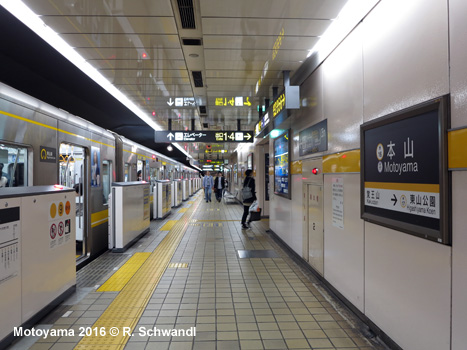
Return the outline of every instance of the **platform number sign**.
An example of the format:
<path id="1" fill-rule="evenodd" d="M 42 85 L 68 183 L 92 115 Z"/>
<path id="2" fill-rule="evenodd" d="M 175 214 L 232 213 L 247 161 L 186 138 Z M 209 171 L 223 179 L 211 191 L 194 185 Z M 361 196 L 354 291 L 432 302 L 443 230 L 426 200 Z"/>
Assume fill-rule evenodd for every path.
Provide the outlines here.
<path id="1" fill-rule="evenodd" d="M 361 172 L 361 211 L 362 219 L 444 244 L 450 244 L 448 203 L 450 197 L 447 172 L 447 148 L 445 136 L 448 125 L 448 98 L 440 98 L 361 125 Z"/>

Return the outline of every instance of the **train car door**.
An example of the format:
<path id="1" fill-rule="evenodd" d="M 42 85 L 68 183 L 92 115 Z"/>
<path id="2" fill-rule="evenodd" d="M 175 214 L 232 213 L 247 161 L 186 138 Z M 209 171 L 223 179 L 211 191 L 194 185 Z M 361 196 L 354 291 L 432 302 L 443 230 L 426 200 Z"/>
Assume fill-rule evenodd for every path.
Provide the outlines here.
<path id="1" fill-rule="evenodd" d="M 89 156 L 85 148 L 65 143 L 60 144 L 59 169 L 59 181 L 61 185 L 68 187 L 76 187 L 75 199 L 76 207 L 76 258 L 79 259 L 87 254 L 86 244 L 87 236 L 88 212 L 89 214 L 87 197 L 89 181 L 88 176 L 88 170 Z"/>

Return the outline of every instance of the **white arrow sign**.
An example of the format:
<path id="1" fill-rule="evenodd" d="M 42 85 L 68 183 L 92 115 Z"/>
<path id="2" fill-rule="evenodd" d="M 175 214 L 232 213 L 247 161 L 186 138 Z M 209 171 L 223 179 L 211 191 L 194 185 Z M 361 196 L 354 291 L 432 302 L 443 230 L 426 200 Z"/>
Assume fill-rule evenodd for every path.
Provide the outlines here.
<path id="1" fill-rule="evenodd" d="M 167 104 L 170 106 L 171 106 L 175 103 L 174 102 L 171 97 L 168 102 L 167 100 Z"/>
<path id="2" fill-rule="evenodd" d="M 170 133 L 166 136 L 170 139 L 171 142 L 173 137 L 174 139 L 175 135 L 172 133 Z"/>

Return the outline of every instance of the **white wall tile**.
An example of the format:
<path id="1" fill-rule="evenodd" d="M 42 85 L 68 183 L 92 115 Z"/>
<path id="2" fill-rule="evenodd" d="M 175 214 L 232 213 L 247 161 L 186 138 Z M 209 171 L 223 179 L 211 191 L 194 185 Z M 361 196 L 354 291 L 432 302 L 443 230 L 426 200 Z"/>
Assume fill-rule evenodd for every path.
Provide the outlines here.
<path id="1" fill-rule="evenodd" d="M 450 36 L 450 62 L 451 96 L 452 100 L 451 111 L 451 126 L 454 128 L 467 126 L 467 113 L 465 113 L 467 106 L 467 50 L 465 40 L 467 36 L 467 2 L 464 0 L 449 0 L 449 14 Z"/>
<path id="2" fill-rule="evenodd" d="M 325 249 L 324 254 L 324 277 L 345 297 L 362 312 L 364 311 L 364 223 L 360 216 L 360 176 L 357 174 L 326 174 L 324 177 L 324 227 L 325 231 L 324 240 L 324 245 Z M 342 178 L 344 185 L 344 230 L 333 225 L 332 220 L 332 178 Z"/>
<path id="3" fill-rule="evenodd" d="M 417 350 L 425 350 L 429 349 L 444 350 L 450 350 L 451 272 L 451 248 L 440 244 L 377 225 L 365 222 L 365 310 L 368 317 L 400 346 L 404 349 Z"/>
<path id="4" fill-rule="evenodd" d="M 322 65 L 323 77 L 323 91 L 324 119 L 328 119 L 328 152 L 333 153 L 360 147 L 360 126 L 363 120 L 363 73 L 362 50 L 362 32 L 359 26 L 349 36 L 328 58 Z"/>
<path id="5" fill-rule="evenodd" d="M 443 95 L 449 93 L 448 64 L 448 12 L 446 0 L 382 0 L 362 23 L 363 35 L 364 89 L 364 121 L 368 121 L 376 118 Z"/>

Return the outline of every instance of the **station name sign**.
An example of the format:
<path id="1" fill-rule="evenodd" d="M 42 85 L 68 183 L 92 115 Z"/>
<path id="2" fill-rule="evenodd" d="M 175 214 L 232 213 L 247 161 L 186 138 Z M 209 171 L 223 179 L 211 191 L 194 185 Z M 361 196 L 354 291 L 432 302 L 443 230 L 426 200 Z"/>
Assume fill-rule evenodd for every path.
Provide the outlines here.
<path id="1" fill-rule="evenodd" d="M 362 218 L 377 223 L 444 244 L 449 244 L 450 238 L 446 210 L 448 206 L 447 164 L 446 157 L 447 150 L 444 138 L 447 113 L 445 109 L 446 100 L 440 99 L 361 125 L 362 145 L 362 191 L 361 196 Z"/>
<path id="2" fill-rule="evenodd" d="M 180 142 L 195 142 L 214 143 L 237 142 L 242 142 L 246 143 L 254 141 L 254 131 L 155 131 L 155 143 Z"/>

